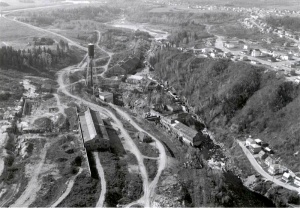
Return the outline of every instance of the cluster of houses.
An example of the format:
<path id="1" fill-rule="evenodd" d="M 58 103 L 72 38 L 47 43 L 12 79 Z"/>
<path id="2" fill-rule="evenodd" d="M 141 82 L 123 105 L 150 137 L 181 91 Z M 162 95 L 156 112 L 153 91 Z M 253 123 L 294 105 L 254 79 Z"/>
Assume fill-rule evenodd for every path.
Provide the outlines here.
<path id="1" fill-rule="evenodd" d="M 299 34 L 296 33 L 292 31 L 283 29 L 282 27 L 274 28 L 270 26 L 266 25 L 268 24 L 266 23 L 261 20 L 257 20 L 257 23 L 255 23 L 261 27 L 260 29 L 262 33 L 272 33 L 277 35 L 282 38 L 284 37 L 291 38 L 292 38 L 298 41 L 300 40 Z M 256 25 L 252 23 L 251 22 L 247 17 L 244 22 L 246 23 L 244 24 L 251 26 L 249 27 L 253 27 Z"/>
<path id="2" fill-rule="evenodd" d="M 256 154 L 258 159 L 267 166 L 267 170 L 271 175 L 275 175 L 282 174 L 282 180 L 287 183 L 289 182 L 293 182 L 297 185 L 300 186 L 300 178 L 298 177 L 284 166 L 280 164 L 280 160 L 274 158 L 274 151 L 270 148 L 268 144 L 259 139 L 246 138 L 245 146 L 249 148 L 249 149 L 252 154 Z"/>
<path id="3" fill-rule="evenodd" d="M 248 13 L 252 15 L 253 16 L 260 16 L 269 15 L 271 14 L 281 16 L 285 15 L 296 14 L 300 15 L 300 11 L 286 10 L 288 9 L 282 10 L 281 10 L 274 8 L 270 9 L 253 7 L 244 7 L 246 8 L 240 7 L 235 7 L 219 5 L 218 6 L 214 5 L 200 5 L 196 4 L 194 5 L 189 5 L 188 8 L 203 10 L 207 10 L 209 11 L 213 10 L 228 11 L 240 13 L 244 13 L 242 14 Z"/>

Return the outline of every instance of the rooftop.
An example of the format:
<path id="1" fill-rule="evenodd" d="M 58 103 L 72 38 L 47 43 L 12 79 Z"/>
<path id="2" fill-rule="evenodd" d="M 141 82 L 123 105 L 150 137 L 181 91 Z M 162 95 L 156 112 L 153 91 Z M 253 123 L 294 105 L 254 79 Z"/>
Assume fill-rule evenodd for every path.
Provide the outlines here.
<path id="1" fill-rule="evenodd" d="M 99 92 L 99 97 L 100 95 L 106 97 L 104 96 L 109 96 L 113 95 L 113 93 L 107 92 Z"/>
<path id="2" fill-rule="evenodd" d="M 269 151 L 270 153 L 271 150 L 268 146 L 267 148 L 266 146 L 265 151 Z"/>
<path id="3" fill-rule="evenodd" d="M 98 135 L 102 136 L 101 137 L 101 139 L 105 139 L 108 140 L 109 138 L 103 121 L 100 116 L 100 113 L 96 111 L 94 111 L 88 108 L 88 109 L 84 114 L 79 116 L 80 122 L 81 127 L 84 141 L 85 142 L 89 141 L 93 139 Z"/>
<path id="4" fill-rule="evenodd" d="M 144 77 L 136 75 L 131 75 L 126 79 L 131 79 L 142 80 Z"/>
<path id="5" fill-rule="evenodd" d="M 256 144 L 251 144 L 250 146 L 253 148 L 260 148 L 260 146 Z"/>
<path id="6" fill-rule="evenodd" d="M 263 141 L 259 139 L 255 139 L 255 142 L 260 143 Z"/>
<path id="7" fill-rule="evenodd" d="M 175 123 L 173 125 L 174 128 L 178 130 L 182 133 L 188 137 L 192 139 L 193 138 L 197 135 L 198 132 L 195 130 L 191 128 L 176 120 L 175 119 Z"/>

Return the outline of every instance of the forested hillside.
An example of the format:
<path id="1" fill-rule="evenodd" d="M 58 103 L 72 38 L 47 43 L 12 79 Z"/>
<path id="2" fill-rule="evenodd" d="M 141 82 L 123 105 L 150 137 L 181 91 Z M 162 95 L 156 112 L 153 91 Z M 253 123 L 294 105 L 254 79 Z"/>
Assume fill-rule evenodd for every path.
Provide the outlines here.
<path id="1" fill-rule="evenodd" d="M 69 48 L 68 44 L 61 40 L 57 46 L 56 50 L 52 50 L 49 48 L 38 46 L 31 49 L 23 50 L 16 50 L 11 47 L 7 46 L 3 46 L 0 50 L 0 65 L 1 69 L 13 69 L 27 73 L 33 73 L 37 74 L 41 73 L 45 74 L 52 75 L 58 70 L 71 64 L 77 62 L 77 59 L 75 55 Z"/>
<path id="2" fill-rule="evenodd" d="M 296 172 L 300 170 L 298 164 L 300 156 L 297 152 L 300 146 L 299 136 L 300 132 L 299 126 L 300 122 L 299 111 L 300 113 L 300 89 L 298 84 L 286 81 L 282 78 L 278 77 L 274 72 L 266 72 L 264 68 L 240 62 L 233 62 L 226 60 L 216 60 L 196 58 L 191 54 L 185 53 L 179 53 L 175 50 L 159 51 L 154 58 L 156 75 L 160 79 L 169 81 L 170 85 L 174 87 L 180 95 L 186 97 L 190 105 L 194 107 L 196 113 L 202 117 L 210 128 L 215 130 L 218 135 L 216 139 L 231 147 L 234 137 L 251 134 L 253 137 L 257 137 L 269 143 L 271 148 L 273 148 L 277 157 L 281 157 L 284 164 Z M 238 130 L 237 134 L 231 134 L 229 130 L 233 124 L 238 125 Z M 224 137 L 224 132 L 229 134 Z M 222 133 L 218 130 L 222 129 Z"/>
<path id="3" fill-rule="evenodd" d="M 300 31 L 300 18 L 298 17 L 292 17 L 288 16 L 280 17 L 274 17 L 270 16 L 266 18 L 267 25 L 268 24 L 273 27 L 285 27 L 283 28 L 288 29 L 294 31 Z"/>

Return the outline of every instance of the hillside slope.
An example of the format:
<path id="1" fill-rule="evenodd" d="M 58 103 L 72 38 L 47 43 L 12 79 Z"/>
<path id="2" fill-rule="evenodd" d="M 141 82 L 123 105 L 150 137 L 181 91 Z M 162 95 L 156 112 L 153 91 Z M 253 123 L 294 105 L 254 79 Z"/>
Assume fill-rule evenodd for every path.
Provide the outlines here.
<path id="1" fill-rule="evenodd" d="M 177 90 L 180 95 L 186 97 L 190 105 L 194 107 L 194 111 L 204 119 L 206 123 L 217 135 L 217 140 L 224 143 L 227 147 L 231 147 L 233 143 L 233 137 L 242 137 L 249 134 L 269 143 L 271 148 L 275 151 L 275 157 L 281 157 L 284 165 L 295 171 L 299 171 L 299 165 L 300 155 L 296 153 L 300 146 L 299 140 L 300 130 L 300 119 L 299 115 L 300 105 L 300 90 L 299 85 L 287 81 L 282 77 L 278 76 L 275 72 L 267 71 L 262 67 L 258 67 L 242 62 L 233 62 L 226 60 L 216 60 L 196 58 L 191 54 L 185 53 L 180 53 L 174 50 L 157 53 L 155 58 L 156 62 L 155 67 L 156 76 L 160 79 L 166 81 Z M 238 126 L 238 131 L 233 136 L 229 130 L 233 123 Z M 224 132 L 231 134 L 230 136 L 223 137 Z"/>

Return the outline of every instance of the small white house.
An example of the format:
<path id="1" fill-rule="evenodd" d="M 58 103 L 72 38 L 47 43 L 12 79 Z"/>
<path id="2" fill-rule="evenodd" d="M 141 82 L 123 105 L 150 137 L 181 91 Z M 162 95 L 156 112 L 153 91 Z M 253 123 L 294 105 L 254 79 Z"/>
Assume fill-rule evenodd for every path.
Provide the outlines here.
<path id="1" fill-rule="evenodd" d="M 99 98 L 103 101 L 113 103 L 113 93 L 107 92 L 99 92 Z"/>
<path id="2" fill-rule="evenodd" d="M 128 83 L 137 84 L 141 83 L 144 79 L 144 77 L 137 75 L 131 75 L 127 78 L 126 82 L 127 80 Z"/>
<path id="3" fill-rule="evenodd" d="M 298 186 L 300 186 L 300 178 L 299 177 L 295 177 L 294 180 L 294 184 Z"/>
<path id="4" fill-rule="evenodd" d="M 252 138 L 247 138 L 246 140 L 246 144 L 245 142 L 246 146 L 250 146 L 250 145 L 255 143 Z"/>
<path id="5" fill-rule="evenodd" d="M 256 57 L 262 56 L 261 55 L 261 51 L 258 49 L 254 49 L 253 51 L 252 49 L 251 56 Z"/>
<path id="6" fill-rule="evenodd" d="M 243 48 L 245 50 L 249 50 L 250 48 L 250 46 L 248 45 L 244 45 Z"/>
<path id="7" fill-rule="evenodd" d="M 282 55 L 281 58 L 283 60 L 291 60 L 292 58 L 292 54 L 284 54 L 286 55 Z"/>
<path id="8" fill-rule="evenodd" d="M 224 45 L 225 47 L 231 49 L 236 47 L 236 45 L 235 44 L 231 42 L 227 43 L 225 41 Z"/>

